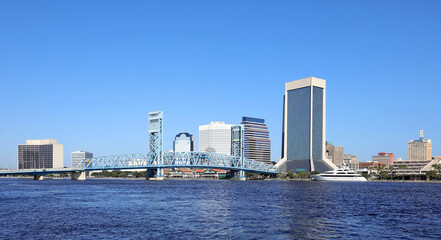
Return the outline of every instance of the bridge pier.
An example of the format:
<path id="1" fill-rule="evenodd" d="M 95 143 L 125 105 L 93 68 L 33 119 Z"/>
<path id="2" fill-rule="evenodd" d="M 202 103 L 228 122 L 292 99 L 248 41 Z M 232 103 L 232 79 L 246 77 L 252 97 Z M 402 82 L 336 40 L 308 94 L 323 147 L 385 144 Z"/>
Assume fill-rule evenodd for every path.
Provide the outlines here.
<path id="1" fill-rule="evenodd" d="M 155 181 L 161 180 L 165 180 L 164 173 L 163 175 L 163 170 L 162 168 L 158 168 L 157 170 L 156 168 L 156 174 L 154 169 L 148 169 L 147 172 L 147 178 L 145 179 Z"/>
<path id="2" fill-rule="evenodd" d="M 39 181 L 43 180 L 43 176 L 39 175 L 34 175 L 34 180 L 41 180 Z"/>
<path id="3" fill-rule="evenodd" d="M 240 170 L 239 173 L 239 180 L 245 181 L 246 180 L 245 173 L 243 170 Z"/>
<path id="4" fill-rule="evenodd" d="M 78 172 L 72 172 L 71 175 L 71 180 L 86 180 L 86 176 L 85 171 L 80 171 Z"/>

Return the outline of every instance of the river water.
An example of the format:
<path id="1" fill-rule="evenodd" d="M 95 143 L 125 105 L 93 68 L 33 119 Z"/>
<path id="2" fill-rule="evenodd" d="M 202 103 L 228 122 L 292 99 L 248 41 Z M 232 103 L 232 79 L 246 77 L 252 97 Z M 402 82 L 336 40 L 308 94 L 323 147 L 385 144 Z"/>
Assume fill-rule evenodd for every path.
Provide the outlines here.
<path id="1" fill-rule="evenodd" d="M 276 181 L 238 181 L 170 180 L 162 181 L 90 179 L 86 181 L 52 180 L 35 181 L 31 179 L 12 179 L 0 178 L 0 239 L 7 239 L 380 239 L 441 239 L 441 184 L 421 183 L 390 183 L 376 182 L 355 183 Z"/>

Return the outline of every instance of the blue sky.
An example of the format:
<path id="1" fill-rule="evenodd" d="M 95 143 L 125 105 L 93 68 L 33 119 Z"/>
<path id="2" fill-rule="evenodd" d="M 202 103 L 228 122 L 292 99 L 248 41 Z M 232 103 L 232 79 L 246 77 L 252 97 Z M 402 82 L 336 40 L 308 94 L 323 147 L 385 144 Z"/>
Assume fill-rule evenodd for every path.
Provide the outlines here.
<path id="1" fill-rule="evenodd" d="M 433 140 L 433 155 L 441 155 L 440 105 L 441 101 L 441 1 L 243 1 L 0 1 L 0 167 L 16 167 L 17 144 L 23 144 L 28 139 L 54 138 L 64 145 L 64 165 L 70 165 L 70 152 L 80 149 L 90 151 L 98 156 L 147 151 L 147 115 L 149 111 L 162 110 L 165 118 L 165 149 L 171 149 L 174 135 L 186 130 L 198 137 L 198 126 L 214 121 L 237 123 L 245 116 L 264 118 L 268 124 L 272 143 L 272 161 L 280 159 L 282 112 L 282 99 L 285 82 L 311 76 L 327 79 L 327 139 L 338 145 L 344 146 L 345 153 L 356 154 L 361 161 L 367 161 L 378 152 L 393 152 L 399 157 L 407 158 L 407 141 L 418 137 L 419 129 L 424 129 L 426 137 Z"/>

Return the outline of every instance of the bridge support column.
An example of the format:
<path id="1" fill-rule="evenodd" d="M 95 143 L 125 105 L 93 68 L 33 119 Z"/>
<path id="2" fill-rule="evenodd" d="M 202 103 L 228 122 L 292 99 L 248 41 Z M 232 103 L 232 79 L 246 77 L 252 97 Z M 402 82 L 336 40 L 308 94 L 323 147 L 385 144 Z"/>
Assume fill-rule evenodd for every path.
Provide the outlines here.
<path id="1" fill-rule="evenodd" d="M 34 175 L 34 180 L 43 180 L 43 176 L 39 175 Z"/>
<path id="2" fill-rule="evenodd" d="M 155 181 L 161 180 L 165 180 L 162 168 L 156 168 L 156 174 L 154 169 L 148 169 L 147 172 L 147 178 L 145 179 Z"/>
<path id="3" fill-rule="evenodd" d="M 245 176 L 245 172 L 242 170 L 240 170 L 239 173 L 239 180 L 241 180 L 245 181 L 246 180 Z"/>
<path id="4" fill-rule="evenodd" d="M 86 176 L 85 171 L 81 171 L 79 172 L 72 172 L 71 175 L 71 180 L 86 180 Z"/>

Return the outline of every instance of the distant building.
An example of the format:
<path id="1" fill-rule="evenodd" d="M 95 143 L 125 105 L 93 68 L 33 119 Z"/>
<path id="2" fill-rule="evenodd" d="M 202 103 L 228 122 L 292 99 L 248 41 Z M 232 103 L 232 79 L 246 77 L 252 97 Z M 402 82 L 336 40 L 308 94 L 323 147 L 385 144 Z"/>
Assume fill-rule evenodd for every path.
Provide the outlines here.
<path id="1" fill-rule="evenodd" d="M 433 170 L 432 167 L 435 164 L 440 164 L 441 162 L 441 157 L 433 157 L 432 159 L 428 160 L 398 160 L 394 161 L 392 165 L 394 168 L 393 173 L 398 176 L 400 176 L 407 179 L 407 178 L 412 179 L 420 179 L 425 178 L 425 175 L 428 171 Z"/>
<path id="2" fill-rule="evenodd" d="M 394 154 L 395 153 L 389 153 L 381 152 L 377 154 L 379 155 L 373 156 L 372 157 L 372 161 L 375 161 L 383 163 L 387 166 L 392 165 L 395 159 Z"/>
<path id="3" fill-rule="evenodd" d="M 18 152 L 17 160 L 18 164 L 18 169 L 31 169 L 54 168 L 63 168 L 63 144 L 57 144 L 57 141 L 52 139 L 44 139 L 42 140 L 26 140 L 26 144 L 18 144 Z"/>
<path id="4" fill-rule="evenodd" d="M 343 159 L 343 163 L 342 165 L 338 165 L 336 166 L 342 167 L 346 167 L 352 170 L 356 170 L 359 169 L 359 161 L 357 157 L 357 156 L 350 154 L 344 154 Z"/>
<path id="5" fill-rule="evenodd" d="M 336 146 L 334 145 L 330 142 L 326 142 L 326 155 L 327 157 L 331 157 L 332 161 L 335 165 L 338 165 L 343 163 L 344 150 L 343 146 Z"/>
<path id="6" fill-rule="evenodd" d="M 72 167 L 77 167 L 83 159 L 88 159 L 93 158 L 93 153 L 88 152 L 84 151 L 74 151 L 76 152 L 72 152 L 71 155 Z M 82 164 L 84 165 L 80 167 L 85 167 L 85 164 Z"/>
<path id="7" fill-rule="evenodd" d="M 271 161 L 271 142 L 269 138 L 269 131 L 264 119 L 255 118 L 249 117 L 242 117 L 242 124 L 244 128 L 244 157 L 249 159 L 267 163 L 269 164 Z"/>
<path id="8" fill-rule="evenodd" d="M 432 143 L 430 139 L 424 139 L 423 136 L 423 130 L 420 130 L 420 139 L 416 140 L 410 140 L 408 143 L 408 160 L 431 160 L 432 156 Z"/>
<path id="9" fill-rule="evenodd" d="M 186 132 L 182 132 L 178 134 L 177 134 L 173 143 L 173 151 L 178 152 L 187 152 L 194 151 L 194 140 L 193 135 Z"/>
<path id="10" fill-rule="evenodd" d="M 282 146 L 281 160 L 276 165 L 282 171 L 300 172 L 304 171 L 308 172 L 315 171 L 323 172 L 335 168 L 335 165 L 326 158 L 325 154 L 326 148 L 325 144 L 326 134 L 326 80 L 310 77 L 290 82 L 285 83 L 285 92 L 283 105 Z"/>
<path id="11" fill-rule="evenodd" d="M 360 170 L 369 169 L 373 169 L 378 168 L 386 165 L 384 163 L 376 162 L 359 162 L 359 168 Z"/>
<path id="12" fill-rule="evenodd" d="M 232 124 L 225 124 L 225 122 L 212 122 L 208 125 L 203 125 L 199 126 L 199 151 L 204 152 L 212 152 L 231 155 L 231 130 Z"/>

